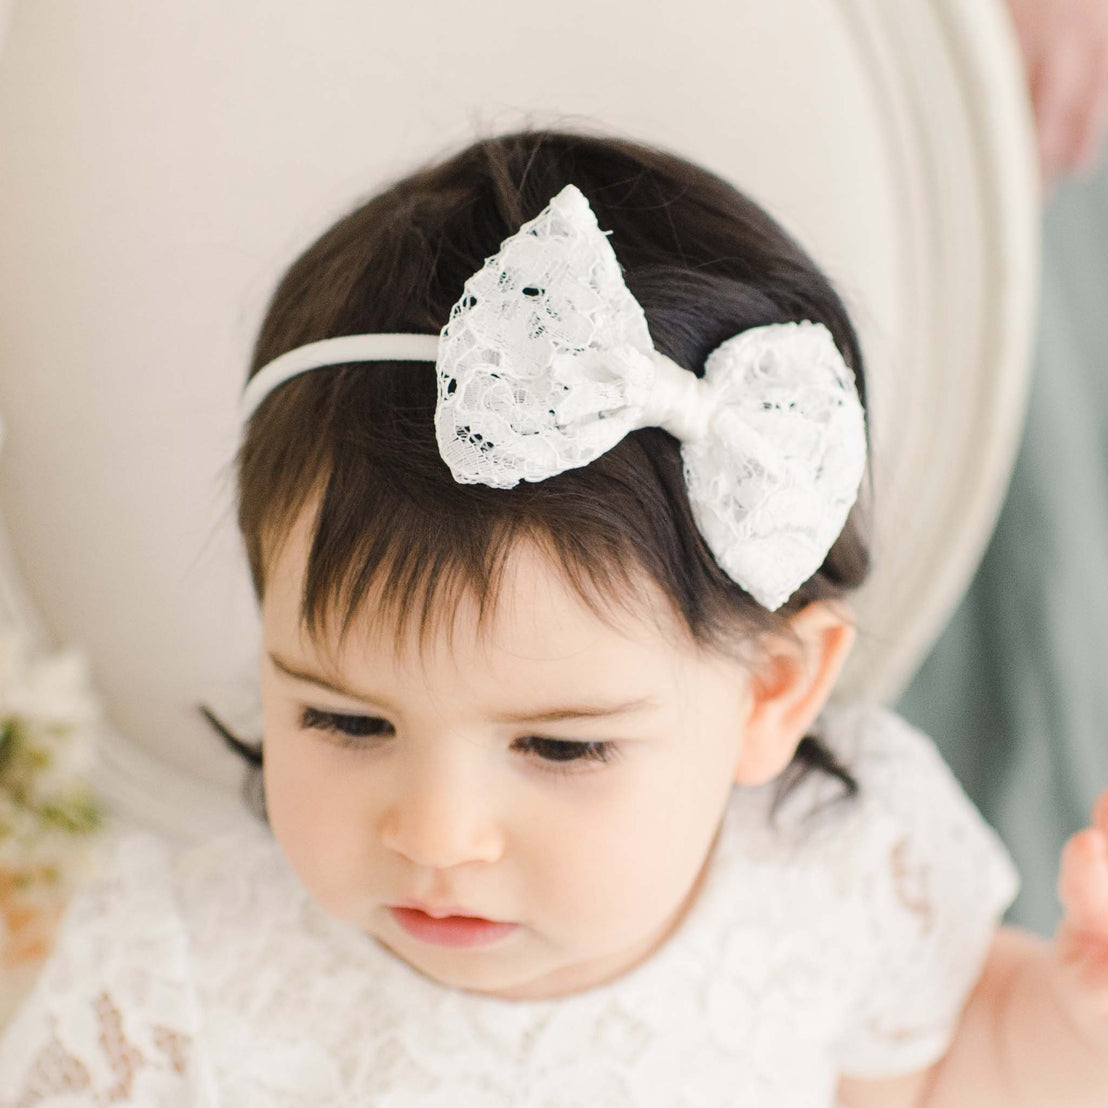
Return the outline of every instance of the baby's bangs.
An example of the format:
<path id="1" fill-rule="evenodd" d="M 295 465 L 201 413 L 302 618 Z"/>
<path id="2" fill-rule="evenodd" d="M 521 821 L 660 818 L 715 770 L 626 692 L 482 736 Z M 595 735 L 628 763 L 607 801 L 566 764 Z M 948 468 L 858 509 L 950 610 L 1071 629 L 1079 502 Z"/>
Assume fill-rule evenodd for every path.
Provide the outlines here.
<path id="1" fill-rule="evenodd" d="M 696 642 L 712 638 L 736 615 L 712 605 L 708 579 L 735 597 L 741 591 L 723 579 L 689 519 L 677 444 L 655 428 L 636 432 L 591 465 L 507 490 L 456 483 L 439 453 L 434 429 L 435 375 L 429 364 L 362 363 L 304 375 L 285 384 L 258 409 L 244 441 L 240 469 L 240 506 L 257 596 L 264 597 L 265 577 L 304 510 L 315 511 L 301 597 L 301 624 L 316 643 L 345 640 L 355 626 L 392 633 L 397 648 L 415 630 L 421 650 L 437 631 L 453 637 L 457 612 L 466 599 L 477 606 L 479 633 L 487 632 L 511 552 L 523 542 L 545 555 L 591 612 L 609 622 L 621 614 L 672 629 L 674 616 Z M 767 613 L 748 601 L 752 623 L 763 622 Z"/>
<path id="2" fill-rule="evenodd" d="M 625 543 L 602 554 L 600 548 L 537 529 L 527 518 L 479 513 L 469 517 L 449 517 L 409 500 L 397 483 L 371 480 L 384 495 L 362 497 L 353 483 L 344 488 L 336 472 L 323 494 L 313 526 L 314 539 L 309 553 L 301 604 L 301 623 L 316 644 L 335 643 L 340 647 L 353 631 L 392 637 L 394 650 L 399 654 L 413 638 L 422 652 L 434 635 L 454 641 L 458 613 L 467 602 L 476 608 L 478 640 L 486 641 L 493 624 L 511 554 L 523 545 L 538 551 L 596 617 L 612 623 L 620 612 L 639 618 L 653 613 L 641 570 L 635 573 L 633 553 Z"/>

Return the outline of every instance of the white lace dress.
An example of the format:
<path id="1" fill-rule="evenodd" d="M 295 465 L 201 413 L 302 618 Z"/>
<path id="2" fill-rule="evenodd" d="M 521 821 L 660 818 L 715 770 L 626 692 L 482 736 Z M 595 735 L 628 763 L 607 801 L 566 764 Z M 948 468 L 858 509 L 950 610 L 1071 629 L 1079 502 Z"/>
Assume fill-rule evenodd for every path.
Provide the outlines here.
<path id="1" fill-rule="evenodd" d="M 805 822 L 802 815 L 842 790 L 826 775 L 814 772 L 793 792 L 772 826 L 768 814 L 774 787 L 734 790 L 700 895 L 678 928 L 654 956 L 612 983 L 556 1000 L 505 1001 L 451 989 L 425 978 L 375 941 L 315 906 L 260 823 L 175 854 L 145 831 L 118 836 L 109 864 L 72 904 L 54 954 L 0 1043 L 0 1106 L 14 1108 L 132 1105 L 147 1108 L 582 1108 L 831 1108 L 839 1075 L 890 1076 L 922 1067 L 942 1054 L 1018 878 L 1004 849 L 975 811 L 926 738 L 887 710 L 835 707 L 820 717 L 824 739 L 854 771 L 862 787 L 858 799 L 828 806 Z"/>

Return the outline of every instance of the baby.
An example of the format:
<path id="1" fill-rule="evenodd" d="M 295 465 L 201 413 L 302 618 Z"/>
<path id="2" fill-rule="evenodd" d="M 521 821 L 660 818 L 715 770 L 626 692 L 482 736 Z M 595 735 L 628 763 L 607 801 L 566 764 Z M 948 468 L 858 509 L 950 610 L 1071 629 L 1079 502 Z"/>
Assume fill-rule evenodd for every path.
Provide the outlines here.
<path id="1" fill-rule="evenodd" d="M 238 514 L 263 619 L 263 743 L 239 747 L 262 772 L 264 821 L 176 854 L 144 831 L 119 837 L 110 865 L 73 905 L 50 964 L 0 1046 L 0 1105 L 288 1105 L 779 1108 L 1108 1104 L 1108 792 L 1061 862 L 1066 920 L 1052 944 L 997 925 L 1018 884 L 1008 857 L 924 737 L 885 709 L 827 704 L 856 635 L 848 598 L 869 567 L 860 502 L 866 459 L 864 364 L 853 326 L 827 278 L 767 214 L 726 182 L 677 156 L 623 140 L 534 130 L 487 140 L 396 182 L 331 227 L 282 278 L 261 328 L 244 402 Z"/>

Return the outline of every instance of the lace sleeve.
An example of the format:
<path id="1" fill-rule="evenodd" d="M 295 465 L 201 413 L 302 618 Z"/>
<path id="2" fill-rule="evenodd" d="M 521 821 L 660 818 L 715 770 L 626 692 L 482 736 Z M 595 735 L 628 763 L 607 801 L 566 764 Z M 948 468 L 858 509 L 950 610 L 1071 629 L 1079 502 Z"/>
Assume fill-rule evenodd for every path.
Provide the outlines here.
<path id="1" fill-rule="evenodd" d="M 201 1094 L 195 1054 L 196 1004 L 188 973 L 186 936 L 174 904 L 168 848 L 154 836 L 144 831 L 117 833 L 107 845 L 100 873 L 75 896 L 59 929 L 55 947 L 30 992 L 0 1039 L 0 1108 L 90 1108 L 94 1105 L 131 1105 L 146 1108 L 204 1108 L 214 1102 Z"/>
<path id="2" fill-rule="evenodd" d="M 856 769 L 873 834 L 866 836 L 861 894 L 863 900 L 861 946 L 867 967 L 862 976 L 854 1016 L 840 1045 L 840 1071 L 857 1077 L 888 1077 L 926 1067 L 946 1052 L 965 1002 L 979 976 L 1002 915 L 1018 892 L 1019 878 L 1007 850 L 970 801 L 930 740 L 893 713 L 870 710 L 867 723 L 859 725 Z"/>

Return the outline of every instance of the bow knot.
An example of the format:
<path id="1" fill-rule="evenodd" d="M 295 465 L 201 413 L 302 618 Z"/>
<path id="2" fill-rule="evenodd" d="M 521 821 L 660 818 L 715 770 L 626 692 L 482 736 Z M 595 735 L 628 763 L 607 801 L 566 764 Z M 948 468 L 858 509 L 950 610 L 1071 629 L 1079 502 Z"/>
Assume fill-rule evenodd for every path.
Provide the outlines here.
<path id="1" fill-rule="evenodd" d="M 703 442 L 712 431 L 712 423 L 719 405 L 719 399 L 710 381 L 698 377 L 666 357 L 653 351 L 655 375 L 652 387 L 642 413 L 642 426 L 660 426 L 684 443 Z"/>

